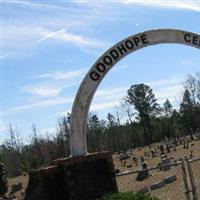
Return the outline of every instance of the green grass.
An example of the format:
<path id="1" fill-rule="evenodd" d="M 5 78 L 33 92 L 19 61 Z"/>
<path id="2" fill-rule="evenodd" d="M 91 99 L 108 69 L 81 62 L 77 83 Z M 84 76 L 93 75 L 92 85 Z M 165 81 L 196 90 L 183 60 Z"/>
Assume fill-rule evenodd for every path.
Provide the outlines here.
<path id="1" fill-rule="evenodd" d="M 158 198 L 150 196 L 149 194 L 146 195 L 138 193 L 126 192 L 128 193 L 117 193 L 106 195 L 102 198 L 99 200 L 159 200 Z"/>

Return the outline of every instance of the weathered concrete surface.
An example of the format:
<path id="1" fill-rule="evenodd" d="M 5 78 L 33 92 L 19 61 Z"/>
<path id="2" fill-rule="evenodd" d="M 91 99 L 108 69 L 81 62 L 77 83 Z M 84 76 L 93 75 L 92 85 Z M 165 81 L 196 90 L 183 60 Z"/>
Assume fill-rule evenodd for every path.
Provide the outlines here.
<path id="1" fill-rule="evenodd" d="M 88 112 L 95 92 L 103 79 L 112 67 L 119 61 L 131 53 L 143 48 L 154 45 L 159 44 L 181 44 L 189 46 L 200 49 L 200 35 L 186 31 L 181 30 L 169 29 L 161 29 L 157 30 L 153 30 L 147 31 L 130 36 L 119 42 L 106 51 L 95 63 L 88 72 L 85 77 L 80 86 L 75 99 L 72 111 L 71 126 L 71 131 L 70 144 L 71 152 L 72 156 L 78 156 L 83 155 L 87 153 L 86 136 L 86 125 Z"/>
<path id="2" fill-rule="evenodd" d="M 26 191 L 25 200 L 94 200 L 100 197 L 106 193 L 117 192 L 117 185 L 114 173 L 114 167 L 111 152 L 101 152 L 78 157 L 66 158 L 55 160 L 50 167 L 30 172 L 29 174 L 30 178 L 27 190 Z"/>

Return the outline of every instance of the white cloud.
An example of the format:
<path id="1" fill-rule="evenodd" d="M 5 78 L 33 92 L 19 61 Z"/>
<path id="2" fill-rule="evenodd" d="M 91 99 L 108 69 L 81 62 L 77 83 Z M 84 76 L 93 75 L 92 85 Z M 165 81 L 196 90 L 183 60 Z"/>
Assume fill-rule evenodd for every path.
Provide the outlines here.
<path id="1" fill-rule="evenodd" d="M 187 59 L 183 60 L 181 60 L 180 63 L 187 66 L 192 66 L 190 67 L 195 66 L 200 66 L 196 64 L 191 60 Z"/>
<path id="2" fill-rule="evenodd" d="M 121 65 L 123 66 L 113 67 L 113 71 L 117 71 L 126 69 L 130 68 L 130 65 Z"/>
<path id="3" fill-rule="evenodd" d="M 184 78 L 184 76 L 182 75 L 175 75 L 177 76 L 172 76 L 166 79 L 153 81 L 146 82 L 146 84 L 152 87 L 155 87 L 166 86 L 180 84 L 183 82 Z"/>
<path id="4" fill-rule="evenodd" d="M 125 91 L 128 89 L 125 87 L 117 87 L 115 88 L 105 89 L 97 90 L 97 91 L 90 107 L 90 111 L 99 111 L 107 109 L 113 108 L 120 105 L 120 103 L 125 94 Z M 57 115 L 64 115 L 69 112 L 71 112 L 71 110 L 69 111 L 70 110 L 66 111 L 58 112 Z"/>
<path id="5" fill-rule="evenodd" d="M 34 95 L 45 97 L 57 96 L 65 89 L 70 87 L 75 86 L 80 83 L 81 80 L 85 74 L 87 70 L 86 68 L 76 70 L 67 72 L 60 72 L 50 73 L 40 74 L 32 78 L 42 79 L 42 82 L 35 84 L 26 85 L 22 87 L 21 86 L 21 91 L 24 92 Z"/>
<path id="6" fill-rule="evenodd" d="M 178 99 L 180 100 L 182 96 L 183 92 L 183 87 L 180 83 L 179 85 L 175 85 L 167 87 L 161 88 L 157 90 L 154 91 L 155 93 L 156 98 L 158 99 L 159 103 L 162 103 L 168 99 L 171 101 L 174 101 Z"/>
<path id="7" fill-rule="evenodd" d="M 163 103 L 167 98 L 173 103 L 177 103 L 182 97 L 183 89 L 182 84 L 184 76 L 182 75 L 177 75 L 168 78 L 164 80 L 160 80 L 148 82 L 148 86 L 149 85 L 153 88 L 155 95 L 158 100 L 159 103 Z M 97 90 L 90 109 L 92 111 L 98 111 L 116 107 L 116 106 L 120 105 L 120 103 L 125 95 L 130 86 L 125 86 L 123 87 L 118 87 L 106 89 Z M 58 97 L 56 98 L 52 98 L 45 100 L 40 101 L 25 105 L 15 107 L 8 110 L 7 114 L 21 111 L 30 110 L 38 108 L 45 108 L 50 106 L 54 106 L 64 104 L 68 104 L 72 105 L 74 98 L 62 97 Z M 46 88 L 46 90 L 34 90 L 31 92 L 35 91 L 35 93 L 42 95 L 48 95 L 48 90 L 52 96 L 57 94 L 57 90 L 53 90 L 51 91 Z M 64 113 L 60 111 L 59 115 Z"/>
<path id="8" fill-rule="evenodd" d="M 39 9 L 43 9 L 47 10 L 47 9 L 55 11 L 60 11 L 66 12 L 66 11 L 70 12 L 71 11 L 76 11 L 78 12 L 82 11 L 78 8 L 77 8 L 66 6 L 63 5 L 67 5 L 63 3 L 68 3 L 64 0 L 65 1 L 60 1 L 59 0 L 60 4 L 55 5 L 55 1 L 37 1 L 33 1 L 17 0 L 1 0 L 0 2 L 6 3 L 13 4 L 16 6 L 20 7 L 33 8 L 38 10 Z M 47 2 L 49 3 L 46 3 Z M 64 4 L 61 4 L 62 3 Z"/>
<path id="9" fill-rule="evenodd" d="M 4 45 L 6 49 L 20 49 L 29 47 L 32 45 L 36 44 L 37 39 L 40 37 L 40 33 L 41 29 L 40 27 L 34 27 L 30 25 L 24 26 L 18 26 L 13 24 L 9 24 L 9 23 L 4 27 L 3 28 L 2 36 L 3 42 L 3 47 Z"/>
<path id="10" fill-rule="evenodd" d="M 52 128 L 43 128 L 39 129 L 39 133 L 42 135 L 46 135 L 48 132 L 48 137 L 49 136 L 51 139 L 56 132 L 56 128 L 54 127 L 50 127 Z M 49 135 L 49 134 L 51 134 L 53 135 Z"/>
<path id="11" fill-rule="evenodd" d="M 163 8 L 168 8 L 183 9 L 196 11 L 200 11 L 200 1 L 198 0 L 189 1 L 177 0 L 120 0 L 119 2 L 126 4 L 140 5 L 145 6 L 151 6 Z"/>
<path id="12" fill-rule="evenodd" d="M 98 111 L 106 109 L 113 108 L 120 105 L 120 102 L 116 100 L 113 101 L 101 103 L 92 104 L 90 108 L 90 111 Z"/>
<path id="13" fill-rule="evenodd" d="M 153 81 L 146 83 L 148 85 L 153 88 L 155 95 L 155 96 L 160 104 L 164 103 L 166 100 L 167 99 L 168 99 L 174 104 L 180 103 L 180 99 L 182 98 L 183 90 L 183 84 L 185 76 L 181 74 L 179 74 L 170 77 L 166 79 L 161 80 Z"/>
<path id="14" fill-rule="evenodd" d="M 27 85 L 29 86 L 24 86 L 22 89 L 23 92 L 27 92 L 34 95 L 45 96 L 56 96 L 62 91 L 63 87 L 58 88 L 54 88 L 50 86 L 44 85 Z"/>
<path id="15" fill-rule="evenodd" d="M 153 7 L 168 8 L 183 9 L 196 11 L 200 11 L 200 4 L 199 0 L 74 0 L 74 2 L 79 3 L 85 3 L 85 5 L 94 6 L 98 7 L 97 6 L 101 5 L 108 3 L 121 3 L 127 5 L 129 5 L 130 4 L 135 6 L 140 5 L 148 7 Z M 136 26 L 138 25 L 137 23 Z"/>
<path id="16" fill-rule="evenodd" d="M 69 114 L 67 113 L 71 113 L 71 110 L 64 110 L 66 111 L 61 111 L 56 113 L 56 115 L 63 116 Z"/>
<path id="17" fill-rule="evenodd" d="M 29 104 L 19 106 L 9 109 L 5 114 L 7 115 L 12 113 L 16 113 L 16 112 L 29 110 L 41 108 L 45 108 L 47 107 L 59 105 L 64 104 L 69 104 L 73 103 L 74 99 L 74 98 L 63 97 L 59 97 L 57 98 L 53 98 L 41 101 L 36 102 Z"/>
<path id="18" fill-rule="evenodd" d="M 117 106 L 119 106 L 122 99 L 126 94 L 126 92 L 129 87 L 126 87 L 122 88 L 115 88 L 107 90 L 101 90 L 99 94 L 95 95 L 96 97 L 90 108 L 90 111 L 98 111 L 107 109 L 114 108 Z M 183 87 L 181 86 L 183 85 L 174 83 L 174 86 L 173 84 L 169 86 L 167 85 L 163 85 L 160 87 L 156 89 L 154 89 L 154 94 L 158 101 L 158 103 L 162 104 L 168 99 L 175 105 L 177 105 L 178 102 L 179 104 L 182 96 L 183 91 Z M 158 83 L 160 82 L 158 81 L 157 81 Z"/>
<path id="19" fill-rule="evenodd" d="M 63 29 L 56 31 L 44 30 L 40 32 L 40 35 L 43 37 L 39 39 L 38 42 L 41 42 L 48 39 L 64 42 L 68 42 L 76 45 L 82 47 L 98 47 L 105 46 L 105 43 L 95 40 L 93 40 L 84 36 L 80 35 L 74 34 L 68 32 L 67 33 L 65 29 Z"/>
<path id="20" fill-rule="evenodd" d="M 45 36 L 39 39 L 37 42 L 41 42 L 49 38 L 52 38 L 57 34 L 61 33 L 65 30 L 63 29 L 53 32 L 47 33 L 43 32 L 45 33 L 41 32 L 41 36 L 42 35 L 44 34 Z"/>
<path id="21" fill-rule="evenodd" d="M 103 97 L 101 96 L 105 97 L 104 96 L 112 95 L 114 98 L 113 94 L 117 93 L 121 93 L 126 91 L 127 89 L 127 87 L 119 87 L 115 88 L 107 89 L 97 90 L 96 94 L 95 92 L 95 97 Z"/>
<path id="22" fill-rule="evenodd" d="M 5 54 L 0 56 L 0 60 L 2 60 L 8 57 L 14 53 L 12 50 L 11 52 L 9 52 Z"/>
<path id="23" fill-rule="evenodd" d="M 58 96 L 64 89 L 78 85 L 81 82 L 79 81 L 75 81 L 67 84 L 65 83 L 53 81 L 49 81 L 47 82 L 34 85 L 27 85 L 22 87 L 21 90 L 23 92 L 30 93 L 28 94 L 36 95 L 42 97 L 49 97 Z"/>
<path id="24" fill-rule="evenodd" d="M 64 7 L 52 5 L 51 4 L 47 4 L 36 2 L 27 1 L 19 0 L 7 0 L 6 3 L 14 4 L 24 6 L 39 8 L 43 8 L 45 9 L 47 8 L 54 9 L 69 10 L 64 8 Z M 42 2 L 41 0 L 40 2 Z"/>
<path id="25" fill-rule="evenodd" d="M 0 128 L 0 132 L 3 132 L 8 130 L 8 126 L 7 128 L 6 126 L 2 124 Z"/>
<path id="26" fill-rule="evenodd" d="M 82 78 L 86 73 L 88 69 L 84 68 L 76 70 L 73 71 L 65 72 L 46 73 L 44 74 L 37 75 L 36 78 L 50 78 L 56 80 L 68 80 L 76 78 Z"/>
<path id="27" fill-rule="evenodd" d="M 83 49 L 84 50 L 88 50 L 83 48 L 87 48 L 89 49 L 94 48 L 99 48 L 103 47 L 108 44 L 108 43 L 94 39 L 92 39 L 83 35 L 78 35 L 74 33 L 70 32 L 66 32 L 65 29 L 61 29 L 56 31 L 54 30 L 50 30 L 53 28 L 44 28 L 41 26 L 27 25 L 19 26 L 15 25 L 7 24 L 7 26 L 3 28 L 2 39 L 3 37 L 3 48 L 7 49 L 7 50 L 11 49 L 12 53 L 8 53 L 9 55 L 4 55 L 0 57 L 5 57 L 11 55 L 14 51 L 15 54 L 20 53 L 16 50 L 21 50 L 40 47 L 41 44 L 46 44 L 52 41 L 58 42 L 61 43 L 68 43 L 76 46 Z"/>
<path id="28" fill-rule="evenodd" d="M 168 99 L 175 105 L 177 105 L 181 100 L 183 92 L 183 88 L 182 84 L 184 80 L 184 76 L 180 74 L 181 75 L 175 75 L 168 78 L 162 80 L 158 80 L 145 83 L 146 84 L 153 88 L 153 91 L 158 101 L 158 103 L 162 104 Z M 113 108 L 119 105 L 122 100 L 123 97 L 125 97 L 126 93 L 130 86 L 125 86 L 127 87 L 118 87 L 114 88 L 97 90 L 95 97 L 91 106 L 91 110 L 93 111 L 102 110 L 108 108 Z"/>

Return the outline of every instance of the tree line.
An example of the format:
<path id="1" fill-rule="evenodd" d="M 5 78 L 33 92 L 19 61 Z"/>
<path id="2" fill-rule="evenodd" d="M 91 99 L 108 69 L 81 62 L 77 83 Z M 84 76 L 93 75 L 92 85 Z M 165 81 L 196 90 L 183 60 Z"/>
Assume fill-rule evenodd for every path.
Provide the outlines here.
<path id="1" fill-rule="evenodd" d="M 150 86 L 143 84 L 137 84 L 133 85 L 128 89 L 125 97 L 124 97 L 120 106 L 115 113 L 108 113 L 106 119 L 99 119 L 98 114 L 90 113 L 88 117 L 87 130 L 87 140 L 88 152 L 92 152 L 108 150 L 114 152 L 123 150 L 124 151 L 130 148 L 135 148 L 141 146 L 149 145 L 154 142 L 158 142 L 163 140 L 166 138 L 175 138 L 190 135 L 191 139 L 193 139 L 193 134 L 199 132 L 200 128 L 200 73 L 193 75 L 188 75 L 183 86 L 184 90 L 181 103 L 174 108 L 169 99 L 166 99 L 163 105 L 159 105 L 154 93 Z M 58 119 L 57 132 L 53 138 L 45 137 L 38 137 L 38 132 L 35 125 L 32 126 L 32 141 L 28 144 L 24 144 L 20 138 L 20 134 L 10 125 L 9 131 L 10 139 L 0 146 L 0 159 L 5 165 L 9 176 L 15 176 L 30 170 L 49 165 L 53 160 L 62 157 L 70 156 L 69 144 L 70 130 L 70 112 L 66 115 Z M 123 112 L 123 121 L 120 117 Z"/>
<path id="2" fill-rule="evenodd" d="M 154 142 L 158 142 L 166 138 L 172 138 L 190 135 L 193 140 L 193 134 L 199 132 L 200 126 L 200 74 L 198 73 L 194 75 L 188 75 L 183 86 L 184 90 L 181 103 L 174 108 L 168 98 L 162 105 L 159 105 L 152 89 L 148 85 L 142 84 L 137 84 L 133 85 L 128 89 L 127 94 L 124 98 L 121 106 L 121 110 L 126 113 L 126 117 L 127 119 L 125 123 L 121 123 L 117 111 L 115 115 L 108 112 L 107 120 L 99 120 L 97 115 L 89 115 L 87 137 L 89 151 L 98 151 L 105 150 L 118 151 L 136 147 L 148 145 Z"/>

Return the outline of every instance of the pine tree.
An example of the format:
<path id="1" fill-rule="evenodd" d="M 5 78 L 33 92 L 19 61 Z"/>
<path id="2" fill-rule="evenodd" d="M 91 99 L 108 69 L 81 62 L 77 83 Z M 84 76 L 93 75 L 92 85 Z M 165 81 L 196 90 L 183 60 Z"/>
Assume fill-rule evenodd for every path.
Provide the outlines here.
<path id="1" fill-rule="evenodd" d="M 91 146 L 91 150 L 92 152 L 97 151 L 99 152 L 101 148 L 100 141 L 100 136 L 102 131 L 101 126 L 101 125 L 100 121 L 97 115 L 95 114 L 91 116 L 90 116 L 88 120 L 88 132 L 89 130 L 88 140 L 90 145 L 88 146 Z"/>
<path id="2" fill-rule="evenodd" d="M 115 117 L 115 116 L 110 113 L 109 112 L 107 116 L 108 124 L 107 122 L 108 132 L 110 132 L 111 137 L 111 141 L 110 142 L 112 145 L 112 150 L 115 151 L 117 150 L 116 134 L 116 133 L 115 129 L 117 125 L 117 121 Z"/>
<path id="3" fill-rule="evenodd" d="M 193 114 L 195 114 L 194 109 L 194 105 L 191 97 L 191 93 L 186 89 L 184 93 L 182 102 L 180 106 L 181 116 L 182 114 L 182 121 L 184 125 L 185 129 L 186 127 L 187 134 L 190 134 L 191 136 L 191 138 L 193 138 L 191 129 L 194 130 L 195 128 L 195 123 L 194 119 L 195 115 Z"/>
<path id="4" fill-rule="evenodd" d="M 164 130 L 163 131 L 168 138 L 172 136 L 175 136 L 174 132 L 173 121 L 172 117 L 173 109 L 171 102 L 167 99 L 164 103 L 163 105 L 163 109 L 164 115 L 163 121 L 164 127 L 163 125 Z"/>
<path id="5" fill-rule="evenodd" d="M 165 117 L 170 118 L 172 114 L 173 111 L 171 102 L 167 99 L 164 103 L 163 105 Z"/>
<path id="6" fill-rule="evenodd" d="M 152 89 L 147 85 L 143 84 L 135 84 L 137 85 L 132 85 L 128 91 L 127 90 L 127 95 L 125 98 L 126 102 L 134 106 L 135 110 L 139 113 L 138 114 L 137 116 L 142 125 L 144 129 L 144 134 L 145 144 L 149 144 L 153 142 L 152 140 L 153 132 L 151 122 L 151 117 L 153 117 L 157 115 L 158 113 L 159 107 L 157 103 L 157 99 L 156 99 Z"/>

